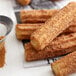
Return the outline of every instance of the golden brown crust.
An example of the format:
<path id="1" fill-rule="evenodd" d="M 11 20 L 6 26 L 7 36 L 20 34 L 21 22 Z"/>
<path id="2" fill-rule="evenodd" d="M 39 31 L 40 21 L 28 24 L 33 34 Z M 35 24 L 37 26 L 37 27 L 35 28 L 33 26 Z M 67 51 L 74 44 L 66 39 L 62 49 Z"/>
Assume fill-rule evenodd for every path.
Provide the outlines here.
<path id="1" fill-rule="evenodd" d="M 58 60 L 51 64 L 52 66 L 53 71 L 55 74 L 55 76 L 68 76 L 69 74 L 76 73 L 76 51 L 72 53 L 67 55 L 67 56 L 64 57 Z"/>
<path id="2" fill-rule="evenodd" d="M 75 33 L 76 31 L 76 25 L 71 25 L 70 27 L 63 31 L 63 33 Z"/>
<path id="3" fill-rule="evenodd" d="M 44 22 L 54 14 L 59 10 L 30 10 L 26 11 L 28 10 L 24 10 L 20 12 L 20 18 L 22 23 L 43 23 Z"/>
<path id="4" fill-rule="evenodd" d="M 50 45 L 46 47 L 46 48 L 42 50 L 37 52 L 32 46 L 30 43 L 25 44 L 25 57 L 27 58 L 24 58 L 28 61 L 40 60 L 43 59 L 52 58 L 66 54 L 76 50 L 76 33 L 68 35 L 64 35 L 63 37 L 63 35 L 59 37 L 52 41 L 52 43 L 50 43 Z"/>
<path id="5" fill-rule="evenodd" d="M 39 23 L 31 24 L 30 23 L 28 24 L 24 23 L 26 24 L 17 24 L 16 27 L 16 33 L 17 39 L 21 40 L 26 39 L 30 39 L 31 34 L 42 25 L 43 25 L 43 23 Z M 76 32 L 76 25 L 73 25 L 71 26 L 64 31 L 63 32 L 63 33 L 61 34 L 72 33 Z"/>
<path id="6" fill-rule="evenodd" d="M 30 36 L 28 35 L 19 35 L 17 34 L 16 36 L 18 40 L 26 40 L 24 39 L 29 40 L 30 38 Z"/>
<path id="7" fill-rule="evenodd" d="M 48 44 L 49 46 L 49 42 L 50 44 L 53 39 L 54 39 L 67 28 L 71 25 L 67 25 L 74 19 L 74 17 L 76 14 L 75 15 L 76 11 L 76 3 L 74 2 L 72 2 L 70 3 L 58 12 L 54 15 L 53 15 L 51 19 L 47 20 L 44 25 L 40 26 L 31 36 L 31 43 L 34 48 L 39 51 L 40 50 L 44 49 Z"/>
<path id="8" fill-rule="evenodd" d="M 18 3 L 24 6 L 29 4 L 31 1 L 32 0 L 17 0 Z"/>
<path id="9" fill-rule="evenodd" d="M 39 23 L 37 24 L 17 24 L 16 27 L 16 33 L 17 39 L 21 40 L 26 39 L 30 39 L 30 36 L 34 31 L 35 30 L 40 26 L 43 24 Z"/>
<path id="10" fill-rule="evenodd" d="M 50 48 L 47 50 L 36 52 L 36 50 L 30 45 L 32 44 L 26 44 L 25 47 L 25 53 L 24 57 L 25 55 L 25 60 L 29 62 L 31 61 L 42 60 L 44 59 L 57 57 L 63 55 L 67 54 L 76 50 L 76 47 L 69 48 L 64 50 L 57 50 L 51 51 Z"/>
<path id="11" fill-rule="evenodd" d="M 20 18 L 22 23 L 31 23 L 29 24 L 34 23 L 43 23 L 48 19 L 51 17 L 53 16 L 51 15 L 53 15 L 59 11 L 60 10 L 23 10 L 21 11 L 20 12 Z M 72 25 L 76 25 L 76 18 L 69 24 Z"/>

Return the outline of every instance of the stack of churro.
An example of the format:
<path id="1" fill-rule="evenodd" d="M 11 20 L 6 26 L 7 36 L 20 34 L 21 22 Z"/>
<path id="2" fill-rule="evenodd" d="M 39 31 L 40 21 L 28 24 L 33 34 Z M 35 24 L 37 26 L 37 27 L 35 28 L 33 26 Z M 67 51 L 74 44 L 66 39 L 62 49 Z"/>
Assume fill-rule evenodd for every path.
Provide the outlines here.
<path id="1" fill-rule="evenodd" d="M 76 50 L 76 33 L 72 33 L 74 34 L 65 35 L 61 35 L 63 36 L 58 37 L 54 40 L 51 42 L 53 43 L 51 43 L 46 47 L 42 50 L 39 51 L 39 52 L 34 49 L 30 43 L 25 44 L 25 50 L 26 48 L 25 52 L 25 56 L 27 57 L 25 57 L 27 61 L 31 61 L 43 59 L 52 58 L 63 55 L 70 53 Z"/>
<path id="2" fill-rule="evenodd" d="M 52 58 L 68 54 L 70 55 L 68 55 L 53 63 L 52 62 L 52 67 L 54 72 L 56 76 L 65 76 L 72 73 L 76 72 L 76 67 L 73 66 L 76 66 L 76 57 L 75 53 L 76 47 L 76 2 L 72 2 L 70 3 L 66 6 L 63 8 L 59 10 L 39 10 L 21 11 L 20 14 L 20 18 L 22 23 L 21 24 L 17 24 L 16 27 L 16 35 L 19 40 L 30 39 L 30 42 L 25 44 L 24 46 L 25 48 L 25 60 L 30 62 L 31 61 L 40 60 L 50 58 Z M 63 70 L 58 70 L 56 69 L 61 69 Z M 75 59 L 74 60 L 74 61 L 71 60 Z M 70 53 L 72 54 L 69 54 Z M 71 64 L 72 63 L 74 64 Z"/>
<path id="3" fill-rule="evenodd" d="M 46 20 L 52 17 L 52 15 L 59 11 L 60 10 L 30 10 L 28 11 L 24 10 L 26 11 L 21 11 L 20 14 L 20 18 L 22 23 L 21 24 L 17 24 L 16 29 L 16 35 L 19 40 L 30 39 L 31 34 L 37 29 L 41 26 L 45 24 Z M 76 32 L 76 26 L 74 25 L 76 25 L 75 21 L 76 20 L 72 21 L 73 22 L 69 24 L 72 25 L 61 33 L 71 33 Z"/>

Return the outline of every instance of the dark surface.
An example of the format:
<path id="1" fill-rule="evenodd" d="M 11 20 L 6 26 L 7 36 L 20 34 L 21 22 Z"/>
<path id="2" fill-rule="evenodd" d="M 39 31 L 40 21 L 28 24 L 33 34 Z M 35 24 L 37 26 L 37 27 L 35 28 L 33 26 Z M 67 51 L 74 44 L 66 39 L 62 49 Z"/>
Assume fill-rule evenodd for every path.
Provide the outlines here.
<path id="1" fill-rule="evenodd" d="M 20 16 L 20 12 L 15 12 L 16 20 L 17 18 L 17 23 L 21 23 Z"/>
<path id="2" fill-rule="evenodd" d="M 53 8 L 51 9 L 55 8 L 55 4 L 50 0 L 32 0 L 31 4 L 30 5 L 32 8 L 37 9 L 50 9 Z"/>
<path id="3" fill-rule="evenodd" d="M 28 6 L 29 6 L 33 9 L 52 9 L 56 8 L 56 4 L 55 4 L 54 0 L 31 0 L 31 2 Z M 22 6 L 20 4 L 19 5 L 17 1 L 16 4 L 16 5 L 18 5 L 13 8 L 17 10 L 18 9 L 23 9 L 27 6 Z"/>
<path id="4" fill-rule="evenodd" d="M 23 44 L 30 42 L 30 40 L 22 40 Z"/>

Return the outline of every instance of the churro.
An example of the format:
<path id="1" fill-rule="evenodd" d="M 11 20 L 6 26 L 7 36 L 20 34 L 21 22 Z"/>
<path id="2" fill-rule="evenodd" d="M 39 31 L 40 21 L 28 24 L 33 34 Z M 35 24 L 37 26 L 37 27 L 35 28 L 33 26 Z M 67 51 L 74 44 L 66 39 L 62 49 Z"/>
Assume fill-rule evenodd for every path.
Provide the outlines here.
<path id="1" fill-rule="evenodd" d="M 76 73 L 76 51 L 74 51 L 74 52 L 69 54 L 66 56 L 65 56 L 62 58 L 58 60 L 51 64 L 53 71 L 55 75 L 56 76 L 67 76 L 73 73 Z"/>
<path id="2" fill-rule="evenodd" d="M 67 25 L 74 19 L 74 17 L 76 14 L 76 2 L 72 2 L 70 3 L 66 6 L 60 10 L 54 15 L 53 15 L 51 19 L 47 20 L 44 25 L 40 26 L 33 34 L 32 32 L 31 39 L 31 43 L 34 48 L 39 51 L 40 50 L 44 49 L 48 44 L 49 46 L 49 43 L 51 43 L 53 39 L 54 39 L 61 33 L 71 25 Z"/>
<path id="3" fill-rule="evenodd" d="M 30 24 L 31 23 L 27 24 L 26 23 L 24 24 L 17 24 L 16 27 L 16 33 L 17 39 L 22 40 L 26 39 L 30 39 L 31 34 L 42 25 L 44 24 L 42 23 Z M 61 33 L 64 34 L 68 33 L 72 33 L 76 32 L 76 25 L 73 25 L 71 26 Z"/>
<path id="4" fill-rule="evenodd" d="M 30 35 L 38 28 L 39 28 L 39 26 L 43 25 L 40 23 L 36 24 L 17 24 L 16 27 L 16 35 L 19 40 L 28 39 L 30 39 Z"/>
<path id="5" fill-rule="evenodd" d="M 63 36 L 58 37 L 54 40 L 46 47 L 42 50 L 40 51 L 36 51 L 32 46 L 30 43 L 25 44 L 25 57 L 26 61 L 30 61 L 39 60 L 43 59 L 52 58 L 66 54 L 72 52 L 76 50 L 76 33 L 72 33 L 74 34 L 65 35 L 61 35 Z"/>
<path id="6" fill-rule="evenodd" d="M 54 14 L 59 10 L 24 10 L 20 12 L 20 19 L 22 23 L 43 23 L 44 22 Z"/>

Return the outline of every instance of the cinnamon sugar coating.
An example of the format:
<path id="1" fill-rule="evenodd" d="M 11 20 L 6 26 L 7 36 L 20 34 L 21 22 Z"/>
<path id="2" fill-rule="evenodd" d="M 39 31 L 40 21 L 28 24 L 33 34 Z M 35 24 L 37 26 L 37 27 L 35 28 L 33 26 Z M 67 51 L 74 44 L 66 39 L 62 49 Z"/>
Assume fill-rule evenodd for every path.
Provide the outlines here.
<path id="1" fill-rule="evenodd" d="M 59 9 L 59 13 L 58 11 L 55 15 L 53 15 L 51 19 L 47 20 L 44 25 L 40 26 L 31 36 L 31 43 L 34 48 L 38 51 L 42 50 L 48 45 L 50 44 L 48 43 L 51 43 L 53 39 L 54 39 L 61 33 L 71 25 L 68 25 L 74 18 L 76 14 L 76 2 L 72 2 L 70 3 L 66 6 L 60 10 Z"/>
<path id="2" fill-rule="evenodd" d="M 76 73 L 76 51 L 74 52 L 73 52 L 65 56 L 51 64 L 53 71 L 55 75 L 56 76 L 67 76 L 73 73 Z"/>

